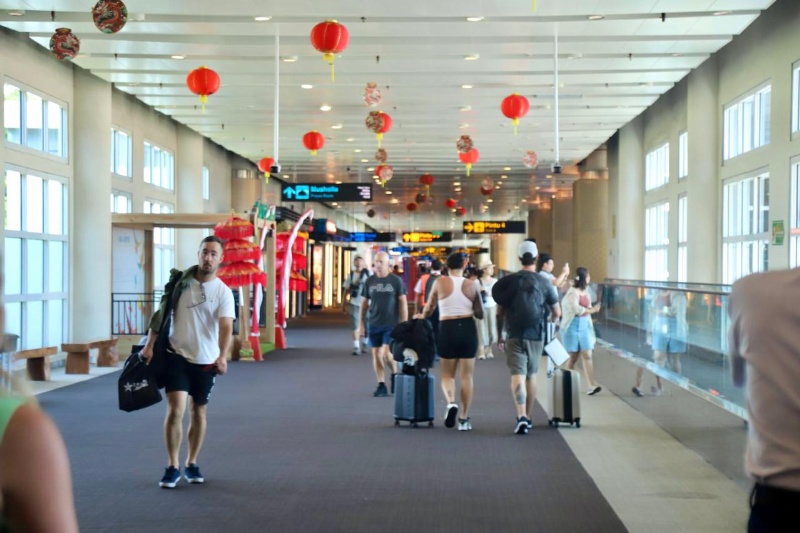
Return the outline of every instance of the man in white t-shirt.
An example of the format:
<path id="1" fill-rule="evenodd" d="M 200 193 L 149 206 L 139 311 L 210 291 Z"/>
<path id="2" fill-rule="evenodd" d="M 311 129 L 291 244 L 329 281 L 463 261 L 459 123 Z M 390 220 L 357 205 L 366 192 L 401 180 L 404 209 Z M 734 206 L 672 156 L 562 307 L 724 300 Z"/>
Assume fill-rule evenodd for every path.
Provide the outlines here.
<path id="1" fill-rule="evenodd" d="M 351 319 L 353 339 L 353 350 L 352 355 L 356 356 L 365 352 L 365 348 L 361 345 L 361 341 L 359 336 L 360 320 L 360 309 L 364 296 L 363 290 L 364 284 L 371 274 L 369 270 L 365 267 L 364 260 L 361 256 L 355 256 L 351 273 L 344 281 L 343 288 L 345 297 L 342 300 L 343 311 L 349 314 Z"/>
<path id="2" fill-rule="evenodd" d="M 159 485 L 163 488 L 174 488 L 181 477 L 179 457 L 183 434 L 183 420 L 189 396 L 190 418 L 188 429 L 188 457 L 183 475 L 189 483 L 203 483 L 204 479 L 196 462 L 205 437 L 207 422 L 207 406 L 216 375 L 225 373 L 232 341 L 233 321 L 236 313 L 232 291 L 215 275 L 223 257 L 223 241 L 214 235 L 202 240 L 198 254 L 198 265 L 187 269 L 176 284 L 171 295 L 174 312 L 169 338 L 172 353 L 168 353 L 165 389 L 167 396 L 167 411 L 164 428 L 169 464 Z M 142 356 L 148 360 L 152 357 L 156 334 L 153 320 Z"/>

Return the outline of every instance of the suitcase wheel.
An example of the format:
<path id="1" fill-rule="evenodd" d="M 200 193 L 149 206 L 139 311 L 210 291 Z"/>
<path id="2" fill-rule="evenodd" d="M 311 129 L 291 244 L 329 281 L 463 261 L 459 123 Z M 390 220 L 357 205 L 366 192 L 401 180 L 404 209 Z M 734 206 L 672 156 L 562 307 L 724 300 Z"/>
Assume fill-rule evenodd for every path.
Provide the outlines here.
<path id="1" fill-rule="evenodd" d="M 556 427 L 560 426 L 559 425 L 559 422 L 561 422 L 561 419 L 557 418 L 553 418 L 551 421 L 553 426 Z"/>
<path id="2" fill-rule="evenodd" d="M 433 421 L 429 421 L 428 423 L 428 427 L 434 427 L 434 423 Z"/>
<path id="3" fill-rule="evenodd" d="M 575 419 L 575 424 L 577 428 L 580 428 L 581 426 L 580 422 L 580 418 L 576 418 L 578 419 Z"/>
<path id="4" fill-rule="evenodd" d="M 395 420 L 395 424 L 393 425 L 398 426 L 400 425 L 399 420 Z"/>
<path id="5" fill-rule="evenodd" d="M 553 420 L 549 419 L 548 421 L 548 425 L 551 426 L 555 425 L 554 424 Z"/>
<path id="6" fill-rule="evenodd" d="M 418 424 L 415 422 L 411 422 L 411 427 L 416 428 L 418 427 Z"/>

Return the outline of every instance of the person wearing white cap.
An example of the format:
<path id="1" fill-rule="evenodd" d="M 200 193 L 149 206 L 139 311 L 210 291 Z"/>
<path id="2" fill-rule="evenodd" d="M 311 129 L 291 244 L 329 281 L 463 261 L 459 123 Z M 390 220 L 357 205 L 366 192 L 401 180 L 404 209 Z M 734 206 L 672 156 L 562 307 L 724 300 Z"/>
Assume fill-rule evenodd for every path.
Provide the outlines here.
<path id="1" fill-rule="evenodd" d="M 478 282 L 481 296 L 484 307 L 484 318 L 480 320 L 476 318 L 476 323 L 479 335 L 478 359 L 493 359 L 492 346 L 497 342 L 496 309 L 497 304 L 492 296 L 492 289 L 497 280 L 493 277 L 494 271 L 494 266 L 487 254 L 482 254 L 477 261 L 477 268 L 479 272 Z"/>
<path id="2" fill-rule="evenodd" d="M 532 413 L 536 398 L 536 377 L 543 351 L 547 317 L 550 313 L 555 321 L 560 317 L 561 312 L 557 297 L 553 293 L 551 284 L 536 273 L 535 266 L 538 250 L 536 243 L 530 239 L 519 244 L 518 253 L 522 267 L 517 273 L 503 277 L 494 285 L 492 293 L 497 305 L 497 329 L 499 340 L 498 347 L 504 350 L 507 358 L 507 363 L 511 373 L 511 388 L 517 413 L 514 434 L 525 435 L 532 426 Z"/>

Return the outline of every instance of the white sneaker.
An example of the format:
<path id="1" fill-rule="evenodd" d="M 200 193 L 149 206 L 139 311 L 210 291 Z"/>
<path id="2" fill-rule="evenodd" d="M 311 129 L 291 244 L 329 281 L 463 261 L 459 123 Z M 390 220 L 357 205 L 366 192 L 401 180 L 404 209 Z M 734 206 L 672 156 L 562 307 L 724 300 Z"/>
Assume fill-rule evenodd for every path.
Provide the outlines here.
<path id="1" fill-rule="evenodd" d="M 587 390 L 587 395 L 592 396 L 600 392 L 603 389 L 599 386 L 596 386 Z"/>
<path id="2" fill-rule="evenodd" d="M 469 418 L 463 419 L 459 418 L 458 421 L 458 431 L 470 431 L 472 430 L 472 426 Z"/>
<path id="3" fill-rule="evenodd" d="M 454 403 L 449 403 L 447 406 L 445 416 L 445 427 L 449 428 L 453 428 L 455 426 L 458 412 L 458 405 Z"/>
<path id="4" fill-rule="evenodd" d="M 654 396 L 661 396 L 664 390 L 655 386 L 651 386 L 651 391 Z"/>

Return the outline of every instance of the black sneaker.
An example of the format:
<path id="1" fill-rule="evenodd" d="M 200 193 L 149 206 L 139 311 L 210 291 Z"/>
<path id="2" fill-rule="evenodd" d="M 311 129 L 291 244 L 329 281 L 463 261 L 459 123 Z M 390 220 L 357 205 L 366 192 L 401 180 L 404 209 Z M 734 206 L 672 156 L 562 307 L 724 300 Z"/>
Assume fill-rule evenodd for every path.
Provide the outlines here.
<path id="1" fill-rule="evenodd" d="M 638 397 L 643 397 L 644 395 L 638 387 L 634 387 L 631 389 L 633 394 Z"/>
<path id="2" fill-rule="evenodd" d="M 376 390 L 373 394 L 373 396 L 378 397 L 383 397 L 388 396 L 388 393 L 387 388 L 384 382 L 380 382 Z"/>
<path id="3" fill-rule="evenodd" d="M 526 435 L 530 426 L 530 420 L 525 417 L 518 417 L 516 423 L 514 433 L 520 435 Z"/>
<path id="4" fill-rule="evenodd" d="M 190 463 L 184 470 L 184 476 L 187 482 L 194 484 L 200 484 L 204 483 L 204 478 L 201 473 L 198 466 L 194 463 Z"/>
<path id="5" fill-rule="evenodd" d="M 165 472 L 159 484 L 160 488 L 175 488 L 175 487 L 181 476 L 178 468 L 170 466 L 165 469 Z"/>
<path id="6" fill-rule="evenodd" d="M 447 404 L 445 419 L 445 427 L 449 428 L 453 428 L 456 422 L 458 411 L 458 405 L 454 403 Z"/>

